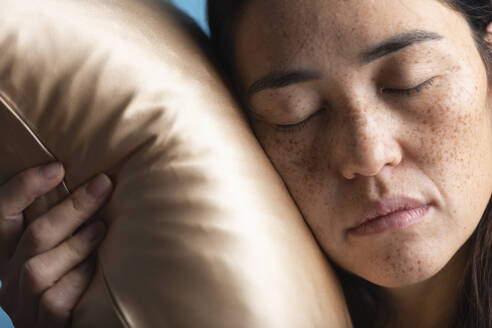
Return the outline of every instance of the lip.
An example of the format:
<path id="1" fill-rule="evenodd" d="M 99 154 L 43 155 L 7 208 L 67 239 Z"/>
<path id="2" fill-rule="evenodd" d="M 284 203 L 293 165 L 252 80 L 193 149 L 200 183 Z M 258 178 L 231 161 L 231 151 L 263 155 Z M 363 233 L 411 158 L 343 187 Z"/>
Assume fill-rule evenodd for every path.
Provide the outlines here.
<path id="1" fill-rule="evenodd" d="M 364 214 L 356 225 L 348 230 L 355 235 L 366 235 L 378 233 L 391 229 L 398 228 L 402 229 L 414 224 L 421 220 L 430 209 L 431 205 L 425 202 L 411 198 L 402 196 L 386 197 L 379 201 L 371 202 L 365 209 Z"/>

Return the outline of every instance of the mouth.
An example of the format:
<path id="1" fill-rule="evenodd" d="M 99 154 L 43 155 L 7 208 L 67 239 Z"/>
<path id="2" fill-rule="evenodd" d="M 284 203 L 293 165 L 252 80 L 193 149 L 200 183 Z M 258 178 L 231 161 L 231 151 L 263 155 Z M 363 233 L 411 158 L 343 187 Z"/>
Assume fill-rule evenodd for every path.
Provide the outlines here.
<path id="1" fill-rule="evenodd" d="M 422 220 L 431 208 L 431 204 L 407 197 L 398 196 L 394 197 L 390 197 L 370 203 L 365 209 L 365 214 L 358 223 L 348 230 L 349 233 L 358 236 L 364 236 L 383 232 L 390 229 L 404 229 Z"/>

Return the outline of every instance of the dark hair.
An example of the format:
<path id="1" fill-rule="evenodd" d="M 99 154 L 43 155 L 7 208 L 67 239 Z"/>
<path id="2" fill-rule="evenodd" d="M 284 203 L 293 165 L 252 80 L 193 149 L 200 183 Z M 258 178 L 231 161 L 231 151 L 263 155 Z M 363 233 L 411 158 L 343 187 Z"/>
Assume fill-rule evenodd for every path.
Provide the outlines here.
<path id="1" fill-rule="evenodd" d="M 469 240 L 471 253 L 466 263 L 464 279 L 461 283 L 461 295 L 454 320 L 453 328 L 492 328 L 492 222 L 491 213 L 492 203 L 491 199 L 476 229 Z M 384 327 L 385 323 L 394 315 L 394 309 L 388 304 L 383 296 L 381 287 L 344 270 L 332 262 L 342 285 L 349 310 L 355 327 Z M 243 0 L 208 0 L 208 17 L 213 47 L 227 72 L 234 80 L 233 51 L 232 41 L 236 23 L 247 1 Z M 487 26 L 492 20 L 492 0 L 440 0 L 447 4 L 457 11 L 463 14 L 472 30 L 473 35 L 487 70 L 489 80 L 492 85 L 492 53 L 490 45 L 487 41 Z M 382 318 L 376 318 L 374 313 L 383 313 Z"/>
<path id="2" fill-rule="evenodd" d="M 236 25 L 235 23 L 242 10 L 247 2 L 246 0 L 207 0 L 208 23 L 210 30 L 210 36 L 212 47 L 216 53 L 216 55 L 222 64 L 222 68 L 225 69 L 229 76 L 228 77 L 233 80 L 236 78 L 233 66 L 234 48 L 232 43 L 233 35 Z"/>

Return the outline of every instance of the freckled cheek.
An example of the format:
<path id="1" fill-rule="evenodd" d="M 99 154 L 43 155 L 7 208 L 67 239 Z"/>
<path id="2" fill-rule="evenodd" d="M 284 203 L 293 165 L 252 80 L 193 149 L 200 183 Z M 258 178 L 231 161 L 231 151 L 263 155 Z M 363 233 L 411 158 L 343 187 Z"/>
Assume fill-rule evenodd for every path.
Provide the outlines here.
<path id="1" fill-rule="evenodd" d="M 301 164 L 304 161 L 302 160 L 306 155 L 308 147 L 304 141 L 297 137 L 293 137 L 283 133 L 279 133 L 268 128 L 264 129 L 256 128 L 255 131 L 258 139 L 266 152 L 277 169 L 281 174 L 285 174 L 284 179 L 296 175 L 302 175 L 302 171 L 305 171 L 305 166 Z"/>
<path id="2" fill-rule="evenodd" d="M 320 150 L 324 147 L 316 139 L 281 133 L 269 130 L 262 130 L 257 127 L 255 131 L 258 138 L 269 157 L 284 181 L 308 223 L 318 237 L 322 238 L 330 231 L 337 231 L 336 222 L 328 222 L 327 218 L 333 217 L 334 209 L 338 186 L 328 168 L 330 156 Z"/>
<path id="3" fill-rule="evenodd" d="M 491 160 L 490 149 L 492 142 L 492 130 L 485 101 L 485 94 L 476 90 L 471 92 L 466 89 L 456 90 L 449 88 L 447 94 L 435 98 L 422 106 L 418 120 L 405 138 L 409 145 L 410 155 L 441 190 L 446 192 L 447 201 L 456 202 L 458 197 L 462 201 L 479 190 L 473 190 L 472 185 L 490 183 L 490 173 L 492 166 L 483 164 Z"/>
<path id="4" fill-rule="evenodd" d="M 437 81 L 438 85 L 419 103 L 408 105 L 409 109 L 416 115 L 412 128 L 406 138 L 411 141 L 415 140 L 414 144 L 426 153 L 426 158 L 434 163 L 464 160 L 463 155 L 468 154 L 471 150 L 465 146 L 475 143 L 477 139 L 476 130 L 483 128 L 485 90 L 481 90 L 468 75 L 461 74 L 457 76 L 453 75 L 441 81 Z"/>
<path id="5" fill-rule="evenodd" d="M 321 188 L 326 174 L 319 171 L 318 167 L 327 166 L 322 164 L 316 150 L 319 147 L 313 146 L 313 138 L 299 133 L 286 133 L 275 131 L 270 127 L 266 127 L 259 125 L 254 126 L 256 135 L 263 147 L 265 151 L 293 194 L 298 202 L 306 195 L 314 193 L 319 194 Z M 329 157 L 324 156 L 325 159 Z"/>
<path id="6" fill-rule="evenodd" d="M 440 104 L 430 107 L 425 110 L 426 114 L 423 123 L 414 129 L 410 139 L 419 140 L 419 147 L 422 155 L 422 159 L 436 165 L 442 162 L 451 162 L 455 163 L 467 160 L 463 156 L 470 155 L 470 149 L 466 145 L 471 145 L 476 142 L 477 136 L 473 130 L 481 126 L 479 115 L 470 111 L 459 104 Z"/>

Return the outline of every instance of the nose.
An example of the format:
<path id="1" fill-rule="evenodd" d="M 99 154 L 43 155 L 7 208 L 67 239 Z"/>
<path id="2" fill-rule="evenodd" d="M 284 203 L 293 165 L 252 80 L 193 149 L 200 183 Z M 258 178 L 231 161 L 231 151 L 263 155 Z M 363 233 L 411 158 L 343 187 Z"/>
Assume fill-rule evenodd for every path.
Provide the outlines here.
<path id="1" fill-rule="evenodd" d="M 382 115 L 362 111 L 348 119 L 348 123 L 343 125 L 346 127 L 345 134 L 346 142 L 342 142 L 338 145 L 342 154 L 341 159 L 340 169 L 342 176 L 346 179 L 353 179 L 357 176 L 375 176 L 386 167 L 396 167 L 401 161 L 402 157 L 402 153 L 400 145 L 394 136 L 395 124 L 391 122 L 390 118 Z"/>

